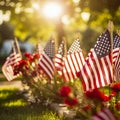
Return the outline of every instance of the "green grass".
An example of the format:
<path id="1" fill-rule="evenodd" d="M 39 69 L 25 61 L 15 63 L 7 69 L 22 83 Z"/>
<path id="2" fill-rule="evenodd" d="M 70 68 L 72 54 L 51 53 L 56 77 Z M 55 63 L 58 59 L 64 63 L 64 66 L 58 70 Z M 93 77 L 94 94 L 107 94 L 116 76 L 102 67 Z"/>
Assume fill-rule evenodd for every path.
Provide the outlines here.
<path id="1" fill-rule="evenodd" d="M 7 80 L 3 75 L 1 78 L 0 76 L 0 81 L 7 81 Z"/>
<path id="2" fill-rule="evenodd" d="M 23 96 L 21 95 L 23 94 L 18 94 L 18 90 L 14 88 L 0 88 L 0 120 L 63 120 L 62 116 L 61 118 L 57 116 L 55 112 L 50 111 L 50 109 L 44 106 L 44 107 L 41 105 L 31 105 L 26 102 L 28 101 L 25 101 Z"/>

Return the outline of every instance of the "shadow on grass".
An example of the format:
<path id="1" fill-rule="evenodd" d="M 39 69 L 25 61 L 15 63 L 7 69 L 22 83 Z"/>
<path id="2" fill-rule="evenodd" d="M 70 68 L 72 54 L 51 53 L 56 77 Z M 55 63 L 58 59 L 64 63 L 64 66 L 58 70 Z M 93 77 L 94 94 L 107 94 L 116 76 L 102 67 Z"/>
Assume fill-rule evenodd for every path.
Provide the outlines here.
<path id="1" fill-rule="evenodd" d="M 19 99 L 23 99 L 23 95 L 22 94 L 18 94 L 19 92 L 17 89 L 13 88 L 3 88 L 1 89 L 0 90 L 0 106 L 2 106 L 6 103 L 13 101 L 15 101 Z"/>
<path id="2" fill-rule="evenodd" d="M 0 120 L 63 120 L 62 116 L 61 118 L 59 117 L 54 113 L 49 110 L 50 109 L 46 107 L 41 105 L 36 104 L 32 105 L 28 104 L 26 100 L 25 100 L 23 95 L 18 93 L 20 92 L 16 89 L 8 88 L 4 88 L 6 89 L 0 89 Z"/>

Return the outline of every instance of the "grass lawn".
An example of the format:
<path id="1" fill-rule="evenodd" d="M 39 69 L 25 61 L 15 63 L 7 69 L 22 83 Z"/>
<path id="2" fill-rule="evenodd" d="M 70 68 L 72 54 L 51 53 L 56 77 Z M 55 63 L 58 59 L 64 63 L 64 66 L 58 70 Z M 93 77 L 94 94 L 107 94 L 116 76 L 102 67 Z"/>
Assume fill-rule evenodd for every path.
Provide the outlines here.
<path id="1" fill-rule="evenodd" d="M 0 120 L 61 120 L 65 119 L 61 117 L 61 118 L 59 117 L 49 109 L 40 105 L 30 105 L 25 101 L 23 96 L 21 94 L 17 94 L 20 92 L 15 88 L 0 88 Z"/>

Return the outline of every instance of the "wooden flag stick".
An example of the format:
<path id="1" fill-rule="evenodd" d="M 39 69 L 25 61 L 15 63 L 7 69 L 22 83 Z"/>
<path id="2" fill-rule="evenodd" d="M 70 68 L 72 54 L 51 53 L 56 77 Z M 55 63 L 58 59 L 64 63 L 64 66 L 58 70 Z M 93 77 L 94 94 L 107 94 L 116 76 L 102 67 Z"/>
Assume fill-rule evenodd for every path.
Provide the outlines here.
<path id="1" fill-rule="evenodd" d="M 15 36 L 15 41 L 18 52 L 21 54 L 20 48 L 18 42 L 17 38 Z"/>
<path id="2" fill-rule="evenodd" d="M 64 45 L 64 56 L 68 55 L 67 54 L 67 46 L 66 39 L 67 38 L 63 37 Z"/>
<path id="3" fill-rule="evenodd" d="M 110 40 L 111 40 L 111 51 L 110 51 L 111 53 L 110 53 L 111 54 L 111 60 L 112 60 L 112 74 L 113 76 L 112 76 L 113 77 L 113 81 L 114 81 L 114 66 L 113 66 L 113 30 L 114 30 L 114 25 L 113 25 L 113 22 L 111 21 L 108 22 L 108 30 L 110 32 Z M 110 87 L 113 84 L 109 85 L 109 95 L 110 95 Z M 109 101 L 110 102 L 110 101 Z M 111 103 L 110 104 L 111 104 Z"/>
<path id="4" fill-rule="evenodd" d="M 111 45 L 111 56 L 112 64 L 113 76 L 113 81 L 114 79 L 114 72 L 113 59 L 113 54 L 112 56 L 113 50 L 113 35 L 114 25 L 112 21 L 109 21 L 108 24 L 108 29 L 110 33 Z"/>
<path id="5" fill-rule="evenodd" d="M 75 34 L 75 39 L 79 39 L 80 41 L 80 33 L 78 32 L 76 33 Z"/>
<path id="6" fill-rule="evenodd" d="M 16 52 L 15 48 L 14 41 L 12 41 L 12 52 Z"/>

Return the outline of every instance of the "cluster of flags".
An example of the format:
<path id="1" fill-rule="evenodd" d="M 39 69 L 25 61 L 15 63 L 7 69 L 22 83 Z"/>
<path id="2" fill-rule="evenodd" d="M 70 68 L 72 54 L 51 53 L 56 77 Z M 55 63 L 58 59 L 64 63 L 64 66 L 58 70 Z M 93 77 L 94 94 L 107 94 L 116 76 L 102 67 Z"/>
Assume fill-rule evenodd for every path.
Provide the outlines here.
<path id="1" fill-rule="evenodd" d="M 112 60 L 111 48 L 111 44 L 110 35 L 108 30 L 106 30 L 103 34 L 99 36 L 95 45 L 93 49 L 91 49 L 91 50 L 84 66 L 83 65 L 83 69 L 79 72 L 79 77 L 84 81 L 82 81 L 84 86 L 84 90 L 86 91 L 93 90 L 93 89 L 103 87 L 110 84 L 111 82 L 112 84 L 113 77 Z"/>
<path id="2" fill-rule="evenodd" d="M 82 69 L 84 62 L 85 62 L 83 53 L 81 48 L 80 47 L 80 43 L 79 39 L 76 39 L 73 43 L 69 49 L 67 53 L 68 54 L 63 56 L 59 51 L 59 49 L 57 54 L 55 57 L 54 61 L 56 69 L 58 69 L 58 67 L 61 68 L 58 72 L 62 78 L 66 81 L 69 81 L 77 78 L 77 77 L 76 73 Z M 63 45 L 60 45 L 60 49 L 59 47 L 60 50 L 62 46 L 63 47 Z M 60 43 L 63 44 L 64 44 L 64 42 Z"/>
<path id="3" fill-rule="evenodd" d="M 54 38 L 51 38 L 48 42 L 44 48 L 40 58 L 39 61 L 39 65 L 40 67 L 49 79 L 53 79 L 55 74 L 58 73 L 63 80 L 67 81 L 71 81 L 79 77 L 82 82 L 83 87 L 84 91 L 87 91 L 106 86 L 110 84 L 115 80 L 119 80 L 120 78 L 120 69 L 119 64 L 120 64 L 119 60 L 120 52 L 119 46 L 120 48 L 120 37 L 116 32 L 113 37 L 113 41 L 111 40 L 111 36 L 109 30 L 105 30 L 97 39 L 96 43 L 94 46 L 90 51 L 87 57 L 85 58 L 82 50 L 80 44 L 79 38 L 75 39 L 74 41 L 67 52 L 66 51 L 66 43 L 64 39 L 59 46 L 57 53 L 55 47 L 55 42 Z M 15 78 L 13 71 L 14 65 L 18 63 L 16 62 L 22 59 L 21 55 L 17 41 L 14 41 L 13 46 L 13 50 L 9 57 L 6 60 L 2 68 L 2 70 L 4 74 L 9 81 Z"/>
<path id="4" fill-rule="evenodd" d="M 52 38 L 50 39 L 43 50 L 43 51 L 39 60 L 39 65 L 49 79 L 53 79 L 55 74 L 58 73 L 63 80 L 67 81 L 71 81 L 79 77 L 82 82 L 83 87 L 84 91 L 89 91 L 98 88 L 106 86 L 110 84 L 114 81 L 120 79 L 120 59 L 119 61 L 120 55 L 120 37 L 116 32 L 114 35 L 112 41 L 110 31 L 107 29 L 98 37 L 96 43 L 92 49 L 90 51 L 87 57 L 85 58 L 82 50 L 80 44 L 79 38 L 75 39 L 73 43 L 69 49 L 67 53 L 65 52 L 66 42 L 63 40 L 60 45 L 57 52 L 56 53 L 55 46 L 55 40 Z M 2 70 L 4 74 L 9 81 L 15 78 L 17 78 L 16 77 L 13 72 L 14 65 L 21 59 L 21 55 L 19 51 L 13 50 L 13 51 L 7 59 L 2 68 Z M 105 109 L 99 113 L 100 118 L 103 113 L 109 114 L 108 113 L 109 111 Z M 96 118 L 98 116 L 93 116 L 93 120 L 107 120 L 105 119 Z M 13 45 L 14 50 L 15 49 L 15 45 Z M 114 120 L 112 119 L 107 119 L 110 120 Z M 18 44 L 17 47 L 18 49 Z"/>

